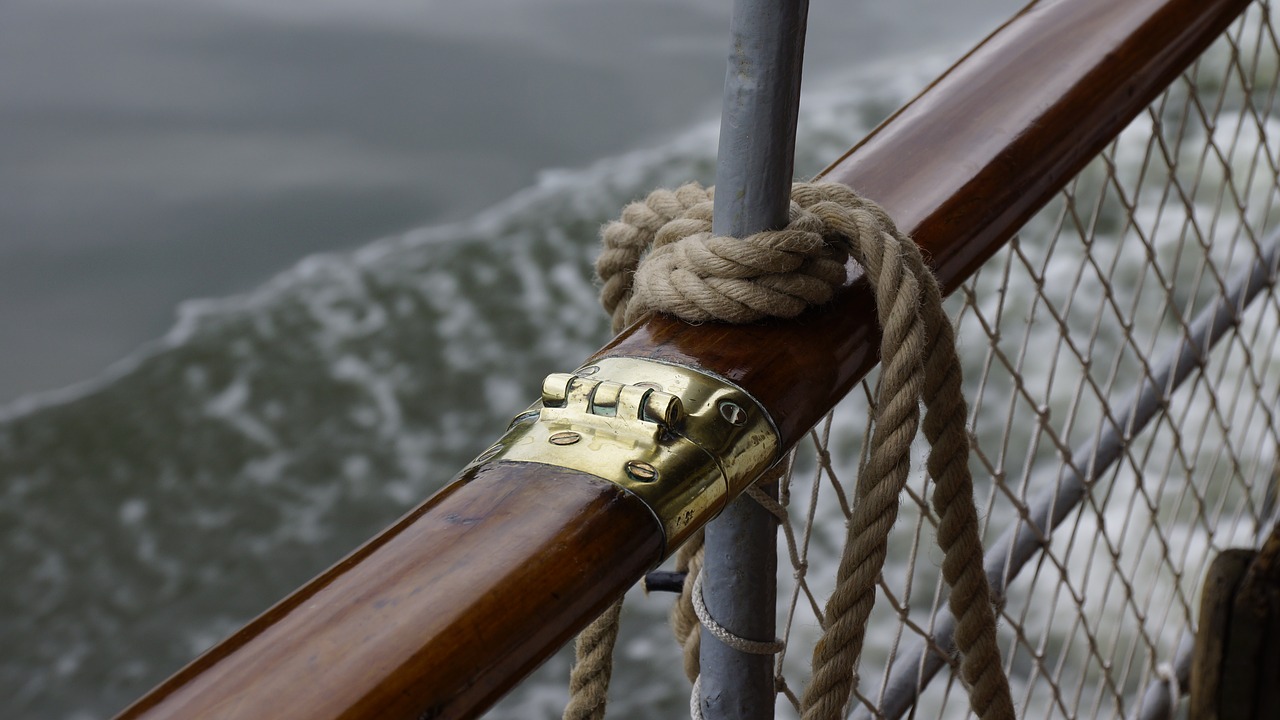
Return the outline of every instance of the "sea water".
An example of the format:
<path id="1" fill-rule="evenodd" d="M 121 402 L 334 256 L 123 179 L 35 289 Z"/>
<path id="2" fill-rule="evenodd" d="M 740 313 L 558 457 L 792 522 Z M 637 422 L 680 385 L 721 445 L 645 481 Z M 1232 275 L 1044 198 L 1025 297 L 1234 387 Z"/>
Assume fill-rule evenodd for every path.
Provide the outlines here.
<path id="1" fill-rule="evenodd" d="M 608 338 L 590 272 L 600 224 L 652 187 L 713 179 L 716 123 L 688 112 L 680 122 L 605 117 L 650 138 L 620 155 L 586 139 L 561 162 L 526 148 L 521 167 L 546 166 L 526 182 L 501 157 L 467 177 L 463 162 L 442 161 L 425 178 L 443 209 L 426 207 L 420 217 L 449 220 L 374 240 L 321 228 L 322 243 L 354 245 L 355 250 L 307 256 L 245 293 L 180 303 L 173 327 L 115 364 L 61 390 L 22 395 L 0 409 L 0 681 L 0 718 L 87 718 L 108 716 L 440 487 L 531 401 L 545 373 L 569 369 Z M 893 43 L 856 34 L 885 57 L 842 72 L 831 58 L 843 49 L 830 28 L 814 27 L 814 52 L 824 70 L 808 87 L 799 133 L 797 175 L 817 171 L 923 86 L 964 48 L 938 49 L 941 5 L 922 1 L 923 19 L 890 4 L 844 8 L 874 27 L 903 12 Z M 611 706 L 619 718 L 666 718 L 684 713 L 688 690 L 664 622 L 671 597 L 632 597 Z M 548 3 L 547 17 L 505 6 L 508 21 L 485 24 L 483 44 L 476 17 L 436 8 L 456 35 L 448 48 L 538 45 L 569 71 L 633 79 L 631 72 L 591 64 L 608 55 L 608 47 L 573 47 L 561 38 L 586 11 L 572 3 Z M 498 718 L 556 718 L 565 701 L 568 655 L 560 653 L 491 713 Z M 289 4 L 226 2 L 213 15 L 254 26 L 263 49 L 322 23 Z M 512 112 L 529 123 L 546 122 L 552 146 L 565 141 L 541 114 L 553 97 L 525 97 L 520 104 L 439 109 L 447 102 L 411 108 L 382 130 L 391 134 L 431 112 L 459 112 L 458 125 L 474 124 L 482 145 L 489 113 Z M 653 3 L 640 6 L 702 19 L 685 32 L 661 34 L 658 54 L 684 54 L 701 65 L 727 7 Z M 336 175 L 366 167 L 344 155 L 351 148 L 321 140 L 297 148 Z M 275 157 L 278 147 L 248 144 L 244 162 Z M 991 28 L 1013 3 L 981 3 Z M 386 17 L 368 24 L 394 27 L 404 8 L 388 1 Z M 649 22 L 614 3 L 618 23 Z M 407 225 L 413 208 L 396 204 L 386 212 Z M 330 212 L 311 197 L 293 212 Z M 378 165 L 367 191 L 376 195 L 387 167 Z M 323 5 L 347 23 L 349 8 Z M 913 28 L 930 39 L 912 50 Z M 306 226 L 285 224 L 283 234 L 301 233 Z M 517 77 L 502 97 L 519 94 Z M 589 122 L 571 132 L 589 135 Z"/>

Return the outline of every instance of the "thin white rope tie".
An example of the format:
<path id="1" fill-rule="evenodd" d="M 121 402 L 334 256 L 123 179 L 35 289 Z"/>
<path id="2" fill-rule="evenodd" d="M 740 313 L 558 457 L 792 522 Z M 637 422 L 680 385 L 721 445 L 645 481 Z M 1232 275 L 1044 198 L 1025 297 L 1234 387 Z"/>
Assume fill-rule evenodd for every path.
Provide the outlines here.
<path id="1" fill-rule="evenodd" d="M 785 646 L 781 640 L 776 638 L 771 641 L 758 641 L 740 637 L 718 623 L 711 615 L 705 604 L 702 592 L 702 575 L 701 570 L 694 579 L 691 595 L 694 611 L 702 625 L 714 636 L 728 647 L 742 653 L 761 655 L 773 655 L 781 651 Z"/>
<path id="2" fill-rule="evenodd" d="M 700 684 L 701 678 L 700 673 L 693 681 L 690 698 L 690 714 L 691 720 L 705 720 L 704 716 L 702 713 L 700 700 L 701 696 Z"/>

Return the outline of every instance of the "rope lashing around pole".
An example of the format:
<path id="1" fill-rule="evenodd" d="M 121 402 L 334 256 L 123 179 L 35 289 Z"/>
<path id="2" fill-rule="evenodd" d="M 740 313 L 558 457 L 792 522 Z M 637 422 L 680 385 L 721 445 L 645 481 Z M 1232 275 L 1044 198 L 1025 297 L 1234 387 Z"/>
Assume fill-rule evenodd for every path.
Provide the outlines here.
<path id="1" fill-rule="evenodd" d="M 712 191 L 692 183 L 673 190 L 658 190 L 624 209 L 621 220 L 606 225 L 597 271 L 603 283 L 601 299 L 616 331 L 650 311 L 667 312 L 688 321 L 752 322 L 767 317 L 792 318 L 811 305 L 826 303 L 844 282 L 846 252 L 863 267 L 875 294 L 882 336 L 881 369 L 870 450 L 858 476 L 855 505 L 837 575 L 836 588 L 826 607 L 826 628 L 813 653 L 813 677 L 801 700 L 804 720 L 829 720 L 840 717 L 850 698 L 877 582 L 887 554 L 887 541 L 910 470 L 910 447 L 921 422 L 919 404 L 924 403 L 923 429 L 931 447 L 926 467 L 935 484 L 931 501 L 939 517 L 938 542 L 944 552 L 943 577 L 951 588 L 949 603 L 958 622 L 955 638 L 962 657 L 960 668 L 975 713 L 984 720 L 1012 720 L 1015 715 L 996 640 L 996 622 L 987 581 L 968 461 L 967 413 L 953 331 L 941 304 L 941 291 L 914 243 L 899 231 L 882 208 L 833 182 L 794 184 L 789 226 L 740 240 L 711 234 Z M 599 648 L 617 637 L 617 614 L 610 611 L 580 636 L 571 681 L 575 694 L 569 709 L 591 707 L 590 714 L 566 712 L 565 718 L 598 720 L 604 716 L 605 690 L 579 679 L 601 677 L 597 662 L 611 662 Z M 699 550 L 685 545 L 680 556 L 691 571 Z M 682 610 L 672 612 L 680 635 Z M 577 688 L 592 697 L 580 701 Z"/>

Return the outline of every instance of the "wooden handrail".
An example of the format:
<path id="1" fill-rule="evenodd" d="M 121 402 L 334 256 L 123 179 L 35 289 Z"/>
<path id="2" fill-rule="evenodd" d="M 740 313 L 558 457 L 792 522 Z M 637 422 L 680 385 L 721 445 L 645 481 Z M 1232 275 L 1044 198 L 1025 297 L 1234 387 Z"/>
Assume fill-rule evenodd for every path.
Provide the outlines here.
<path id="1" fill-rule="evenodd" d="M 476 716 L 546 658 L 661 558 L 662 534 L 646 507 L 617 487 L 580 472 L 527 463 L 497 463 L 475 467 L 372 540 L 174 675 L 123 712 L 119 718 L 455 718 Z M 1215 39 L 1248 4 L 1247 0 L 1041 0 L 1024 9 L 823 174 L 880 202 L 921 245 L 948 292 L 961 283 Z M 789 448 L 875 364 L 878 336 L 870 293 L 856 276 L 831 304 L 794 322 L 692 327 L 666 317 L 651 317 L 629 329 L 594 356 L 651 358 L 701 368 L 736 382 L 765 405 Z"/>

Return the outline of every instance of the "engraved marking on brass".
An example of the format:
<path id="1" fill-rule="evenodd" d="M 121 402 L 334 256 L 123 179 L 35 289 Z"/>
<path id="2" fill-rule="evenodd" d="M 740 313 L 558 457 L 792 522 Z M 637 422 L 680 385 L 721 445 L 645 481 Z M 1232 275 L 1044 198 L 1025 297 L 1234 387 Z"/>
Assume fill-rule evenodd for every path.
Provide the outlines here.
<path id="1" fill-rule="evenodd" d="M 560 446 L 565 446 L 577 443 L 582 438 L 579 433 L 571 431 L 563 431 L 551 435 L 548 440 L 552 444 Z"/>

